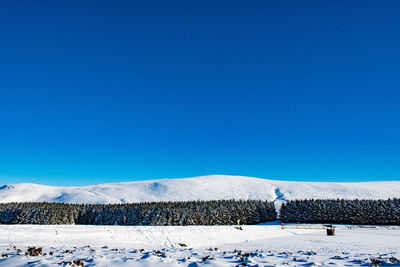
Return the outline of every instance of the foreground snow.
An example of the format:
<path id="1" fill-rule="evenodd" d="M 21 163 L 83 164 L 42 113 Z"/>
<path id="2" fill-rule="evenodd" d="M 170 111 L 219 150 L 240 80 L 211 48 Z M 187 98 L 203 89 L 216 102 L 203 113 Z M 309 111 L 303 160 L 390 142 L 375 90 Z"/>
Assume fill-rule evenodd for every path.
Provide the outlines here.
<path id="1" fill-rule="evenodd" d="M 259 265 L 264 266 L 284 265 L 288 264 L 293 266 L 330 265 L 350 266 L 369 265 L 372 258 L 393 266 L 400 266 L 394 260 L 400 258 L 400 226 L 368 228 L 355 226 L 337 226 L 336 236 L 326 236 L 325 230 L 315 229 L 281 229 L 279 225 L 242 226 L 243 231 L 232 226 L 142 227 L 103 226 L 61 226 L 3 225 L 0 228 L 0 256 L 0 265 L 9 266 L 32 266 L 55 265 L 72 262 L 81 259 L 86 266 L 94 265 L 103 266 L 158 266 L 164 264 L 168 265 L 191 266 L 206 264 L 213 266 L 233 266 L 245 263 L 251 266 Z M 43 247 L 43 251 L 47 255 L 35 256 L 24 256 L 28 246 Z"/>
<path id="2" fill-rule="evenodd" d="M 286 200 L 319 198 L 364 199 L 377 199 L 400 198 L 400 181 L 352 183 L 293 182 L 280 181 L 238 176 L 211 175 L 199 177 L 182 179 L 170 179 L 134 182 L 114 183 L 80 187 L 56 187 L 33 184 L 17 184 L 0 186 L 0 202 L 43 202 L 86 203 L 127 203 L 159 201 L 217 200 L 222 199 L 266 200 L 280 202 Z"/>

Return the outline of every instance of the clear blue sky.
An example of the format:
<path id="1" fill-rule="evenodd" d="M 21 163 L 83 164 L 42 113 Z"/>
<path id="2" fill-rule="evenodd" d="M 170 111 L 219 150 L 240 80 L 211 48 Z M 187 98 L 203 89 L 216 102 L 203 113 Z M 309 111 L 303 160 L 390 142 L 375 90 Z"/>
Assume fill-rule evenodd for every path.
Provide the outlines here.
<path id="1" fill-rule="evenodd" d="M 400 180 L 400 1 L 2 1 L 0 11 L 0 184 L 26 182 L 60 185 L 78 185 L 159 178 L 187 177 L 211 174 L 241 175 L 285 180 L 330 181 Z"/>

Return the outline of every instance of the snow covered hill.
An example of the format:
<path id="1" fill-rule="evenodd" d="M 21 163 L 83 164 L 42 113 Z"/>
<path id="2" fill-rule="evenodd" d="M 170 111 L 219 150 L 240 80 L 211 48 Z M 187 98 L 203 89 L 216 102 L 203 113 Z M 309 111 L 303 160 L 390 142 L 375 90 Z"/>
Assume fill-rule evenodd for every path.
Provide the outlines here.
<path id="1" fill-rule="evenodd" d="M 318 198 L 375 199 L 400 198 L 400 181 L 371 182 L 357 183 L 299 182 L 294 182 L 271 180 L 238 176 L 211 175 L 199 177 L 180 179 L 167 179 L 135 182 L 113 183 L 79 187 L 59 187 L 31 184 L 15 184 L 0 186 L 0 202 L 38 202 L 42 201 L 51 202 L 78 203 L 125 203 L 157 201 L 215 200 L 220 199 L 238 199 L 267 200 L 280 202 L 285 200 Z"/>

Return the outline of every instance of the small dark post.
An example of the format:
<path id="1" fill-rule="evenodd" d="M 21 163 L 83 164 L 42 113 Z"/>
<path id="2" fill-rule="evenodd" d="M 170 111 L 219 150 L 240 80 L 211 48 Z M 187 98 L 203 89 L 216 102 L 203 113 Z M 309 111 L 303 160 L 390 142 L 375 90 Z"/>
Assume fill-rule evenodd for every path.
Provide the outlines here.
<path id="1" fill-rule="evenodd" d="M 331 225 L 325 225 L 327 228 L 326 227 L 327 231 L 327 235 L 330 236 L 334 236 L 335 234 L 335 227 Z"/>

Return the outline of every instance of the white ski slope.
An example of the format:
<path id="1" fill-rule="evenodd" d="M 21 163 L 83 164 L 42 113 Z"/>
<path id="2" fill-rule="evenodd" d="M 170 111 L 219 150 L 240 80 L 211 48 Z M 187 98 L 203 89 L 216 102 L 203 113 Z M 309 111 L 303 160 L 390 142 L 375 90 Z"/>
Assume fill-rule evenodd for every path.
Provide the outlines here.
<path id="1" fill-rule="evenodd" d="M 112 183 L 78 187 L 58 187 L 23 183 L 0 186 L 0 202 L 41 202 L 86 203 L 129 203 L 157 201 L 217 200 L 222 199 L 266 200 L 279 202 L 288 200 L 317 198 L 370 199 L 400 198 L 400 181 L 369 182 L 357 183 L 306 182 L 295 182 L 272 180 L 239 176 L 212 175 L 191 178 L 177 179 L 168 179 L 134 182 Z"/>

